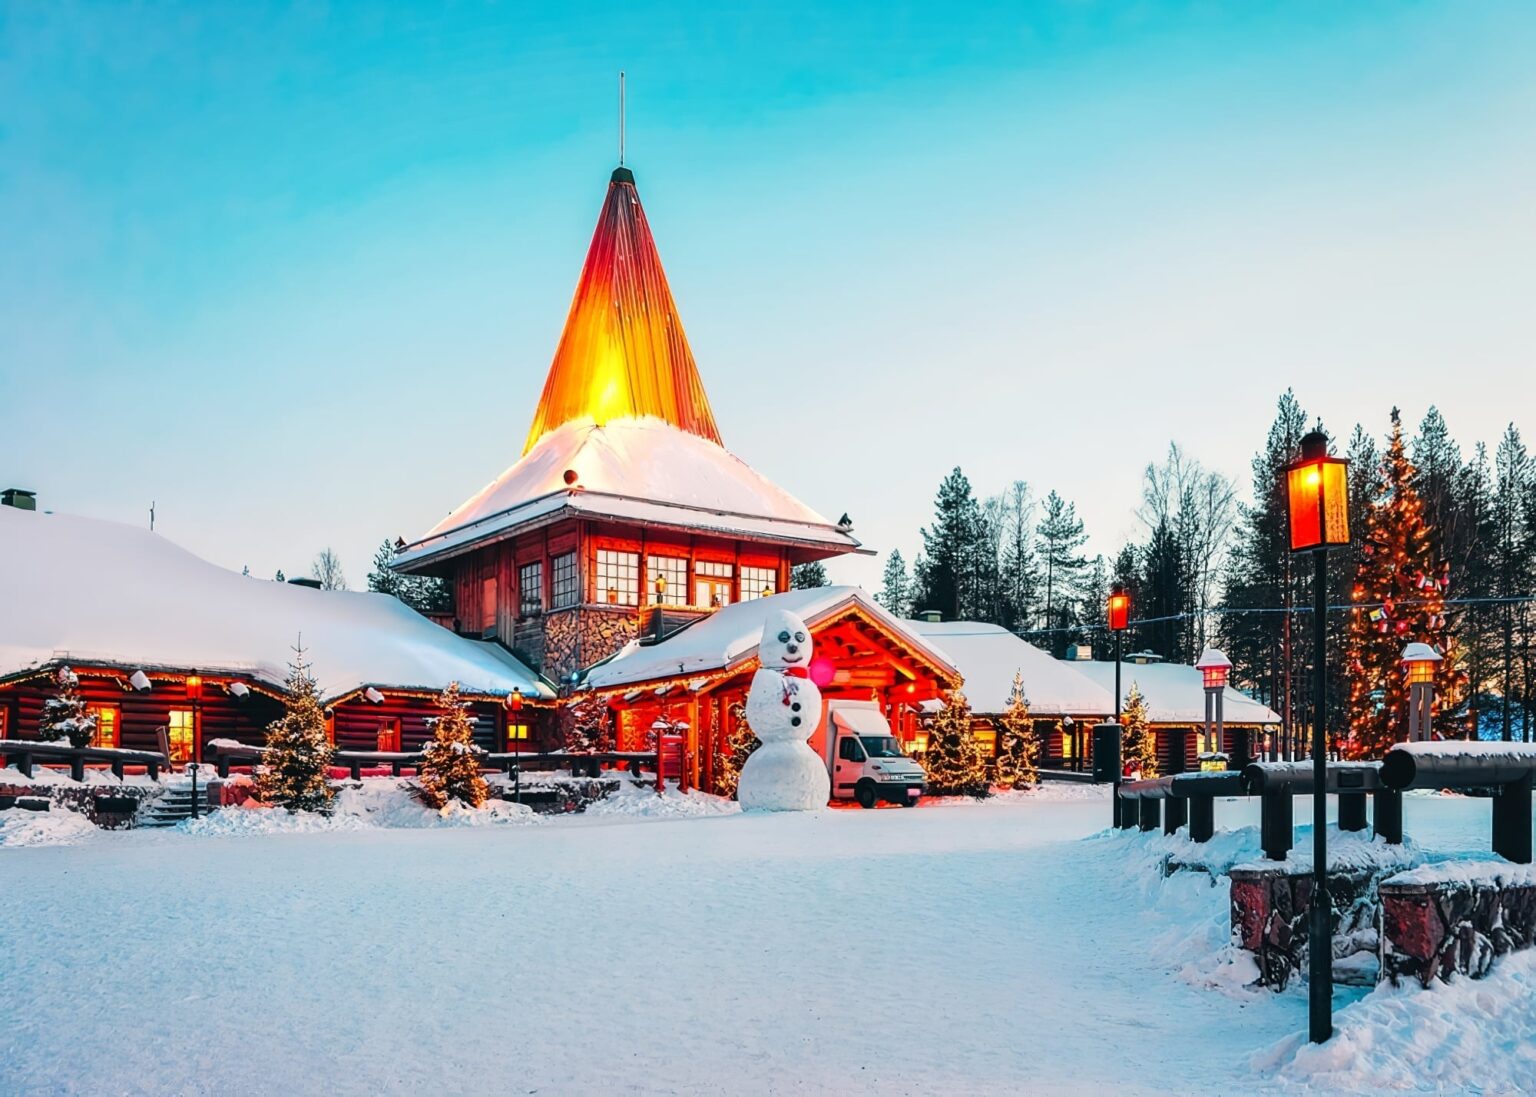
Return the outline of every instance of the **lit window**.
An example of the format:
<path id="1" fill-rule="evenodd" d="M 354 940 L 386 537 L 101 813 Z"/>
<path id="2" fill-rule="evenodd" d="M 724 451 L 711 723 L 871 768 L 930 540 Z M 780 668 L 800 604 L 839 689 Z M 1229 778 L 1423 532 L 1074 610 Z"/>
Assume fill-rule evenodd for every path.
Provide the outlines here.
<path id="1" fill-rule="evenodd" d="M 526 741 L 529 737 L 529 725 L 521 723 L 509 723 L 507 726 L 507 738 L 508 742 L 517 741 Z"/>
<path id="2" fill-rule="evenodd" d="M 638 606 L 639 558 L 637 553 L 600 549 L 597 552 L 596 569 L 598 600 L 608 604 Z"/>
<path id="3" fill-rule="evenodd" d="M 981 749 L 984 755 L 990 757 L 995 753 L 996 733 L 993 728 L 974 728 L 973 733 L 974 739 Z"/>
<path id="4" fill-rule="evenodd" d="M 777 592 L 777 569 L 759 567 L 743 566 L 741 570 L 741 601 L 748 601 L 771 595 Z"/>
<path id="5" fill-rule="evenodd" d="M 521 565 L 519 569 L 519 614 L 524 618 L 536 616 L 542 611 L 543 597 L 543 572 L 541 560 Z"/>
<path id="6" fill-rule="evenodd" d="M 552 581 L 551 602 L 552 608 L 563 608 L 578 604 L 581 595 L 576 553 L 572 552 L 553 557 L 552 563 Z"/>
<path id="7" fill-rule="evenodd" d="M 397 718 L 385 718 L 380 721 L 377 736 L 377 750 L 384 752 L 399 752 L 401 748 L 401 720 Z"/>
<path id="8" fill-rule="evenodd" d="M 167 726 L 170 761 L 175 762 L 187 762 L 193 759 L 196 745 L 195 716 L 191 709 L 184 710 L 169 710 Z"/>
<path id="9" fill-rule="evenodd" d="M 1061 755 L 1063 759 L 1071 759 L 1075 757 L 1074 740 L 1074 733 L 1070 731 L 1064 730 L 1061 733 Z"/>
<path id="10" fill-rule="evenodd" d="M 119 727 L 120 707 L 113 705 L 88 706 L 87 712 L 96 719 L 96 726 L 92 744 L 97 747 L 114 748 L 120 746 Z"/>
<path id="11" fill-rule="evenodd" d="M 480 624 L 482 632 L 496 629 L 497 595 L 497 586 L 495 577 L 490 577 L 482 580 L 481 587 L 481 617 Z"/>
<path id="12" fill-rule="evenodd" d="M 653 603 L 682 606 L 687 604 L 688 578 L 688 562 L 686 558 L 659 556 L 647 556 L 647 566 L 649 585 L 648 600 Z M 665 590 L 659 599 L 656 594 L 656 582 L 658 578 L 665 579 Z"/>
<path id="13" fill-rule="evenodd" d="M 727 605 L 732 601 L 732 591 L 733 565 L 729 563 L 709 561 L 698 561 L 695 565 L 695 595 L 694 604 L 701 607 L 719 607 Z"/>

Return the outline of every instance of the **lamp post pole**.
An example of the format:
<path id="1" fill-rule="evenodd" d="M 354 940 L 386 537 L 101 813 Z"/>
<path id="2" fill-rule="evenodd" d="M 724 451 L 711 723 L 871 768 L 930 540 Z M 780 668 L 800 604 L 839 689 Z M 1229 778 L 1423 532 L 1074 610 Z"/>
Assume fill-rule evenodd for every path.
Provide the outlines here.
<path id="1" fill-rule="evenodd" d="M 1314 692 L 1312 741 L 1313 763 L 1313 891 L 1309 930 L 1309 1037 L 1312 1043 L 1326 1042 L 1332 1036 L 1332 905 L 1327 883 L 1326 784 L 1327 749 L 1326 738 L 1326 664 L 1325 660 L 1327 601 L 1327 548 L 1314 549 Z"/>

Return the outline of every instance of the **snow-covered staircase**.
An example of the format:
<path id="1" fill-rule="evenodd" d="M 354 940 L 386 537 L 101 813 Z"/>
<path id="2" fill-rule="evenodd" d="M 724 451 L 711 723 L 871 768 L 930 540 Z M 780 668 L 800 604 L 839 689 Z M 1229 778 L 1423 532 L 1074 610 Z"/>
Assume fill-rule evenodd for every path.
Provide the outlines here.
<path id="1" fill-rule="evenodd" d="M 191 780 L 182 776 L 168 784 L 163 794 L 140 812 L 137 825 L 145 827 L 171 827 L 184 820 L 192 817 L 194 801 Z M 208 786 L 204 780 L 198 780 L 196 798 L 198 814 L 205 815 L 211 810 Z"/>

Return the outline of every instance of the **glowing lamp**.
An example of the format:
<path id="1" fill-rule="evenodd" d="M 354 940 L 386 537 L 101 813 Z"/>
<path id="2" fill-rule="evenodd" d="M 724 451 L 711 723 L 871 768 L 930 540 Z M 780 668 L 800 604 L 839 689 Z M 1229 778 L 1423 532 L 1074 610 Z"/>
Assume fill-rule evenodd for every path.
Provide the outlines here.
<path id="1" fill-rule="evenodd" d="M 191 700 L 198 701 L 202 699 L 203 695 L 203 680 L 198 674 L 190 674 L 185 680 L 186 696 Z"/>
<path id="2" fill-rule="evenodd" d="M 827 658 L 818 656 L 812 658 L 808 667 L 808 674 L 810 679 L 818 688 L 822 688 L 831 683 L 836 673 L 836 669 L 832 661 Z"/>
<path id="3" fill-rule="evenodd" d="M 1115 583 L 1107 600 L 1107 610 L 1108 626 L 1111 631 L 1119 632 L 1124 630 L 1128 627 L 1130 607 L 1130 597 L 1122 583 Z"/>
<path id="4" fill-rule="evenodd" d="M 1220 650 L 1208 648 L 1201 655 L 1195 666 L 1202 672 L 1203 684 L 1206 689 L 1222 689 L 1226 686 L 1232 665 L 1230 659 Z"/>
<path id="5" fill-rule="evenodd" d="M 667 588 L 667 582 L 664 575 L 658 575 L 655 580 L 654 585 L 658 601 L 664 596 Z"/>
<path id="6" fill-rule="evenodd" d="M 516 713 L 520 711 L 523 706 L 523 697 L 520 688 L 514 688 L 508 695 L 505 703 L 509 711 Z"/>
<path id="7" fill-rule="evenodd" d="M 1443 657 L 1429 644 L 1416 642 L 1406 645 L 1400 660 L 1405 669 L 1407 681 L 1410 685 L 1422 683 L 1432 684 L 1437 665 L 1443 661 Z"/>
<path id="8" fill-rule="evenodd" d="M 1315 430 L 1302 438 L 1300 459 L 1286 468 L 1290 543 L 1291 552 L 1304 552 L 1349 544 L 1347 460 L 1328 456 L 1326 435 Z"/>

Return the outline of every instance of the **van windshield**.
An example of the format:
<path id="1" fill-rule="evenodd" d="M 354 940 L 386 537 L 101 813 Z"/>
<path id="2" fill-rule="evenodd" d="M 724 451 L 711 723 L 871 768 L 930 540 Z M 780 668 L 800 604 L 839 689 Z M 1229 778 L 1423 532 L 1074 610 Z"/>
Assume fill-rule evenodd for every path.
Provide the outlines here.
<path id="1" fill-rule="evenodd" d="M 860 736 L 860 741 L 871 758 L 899 758 L 905 756 L 897 739 L 890 736 Z"/>

